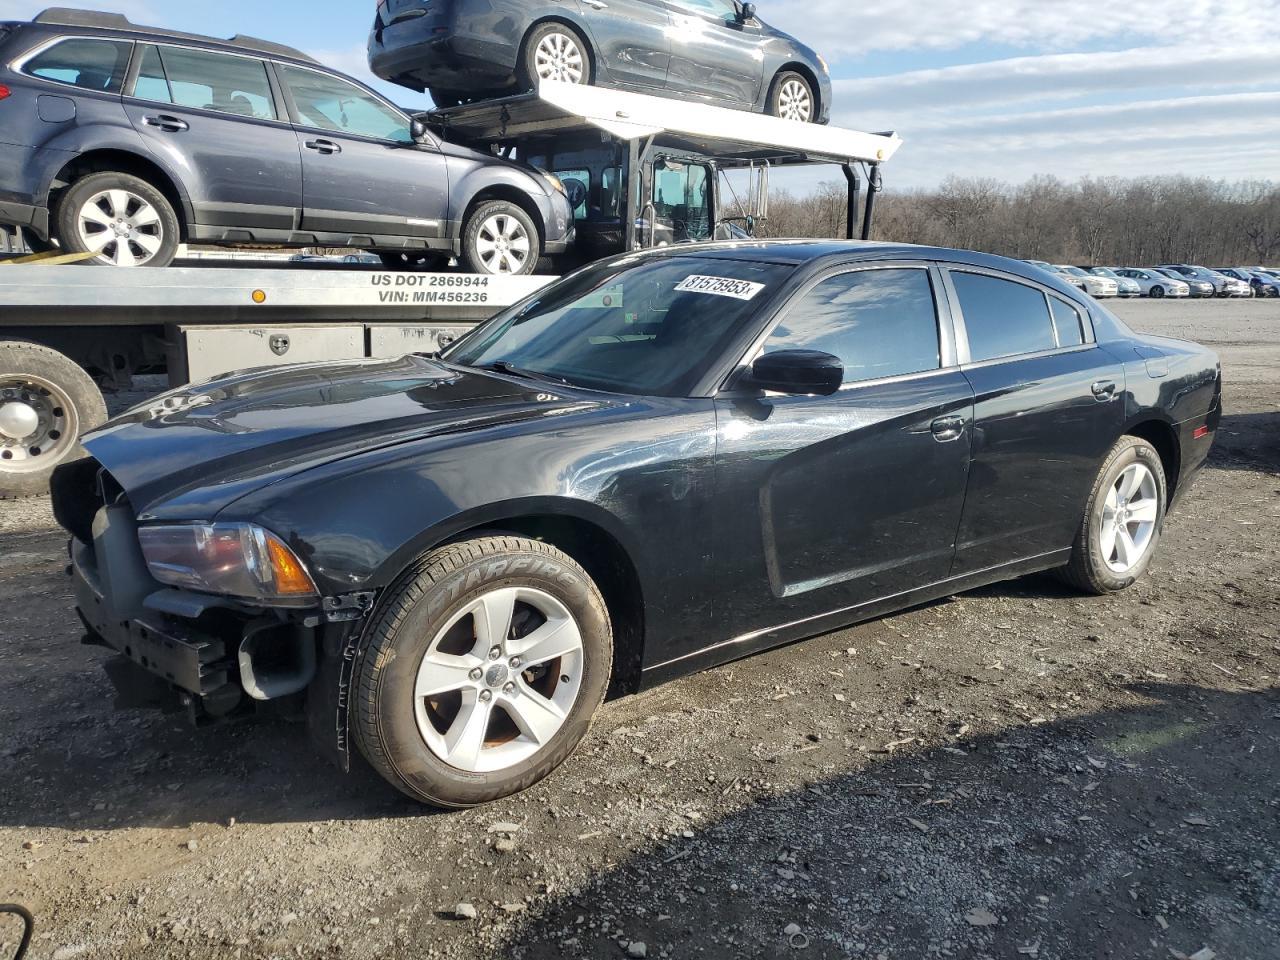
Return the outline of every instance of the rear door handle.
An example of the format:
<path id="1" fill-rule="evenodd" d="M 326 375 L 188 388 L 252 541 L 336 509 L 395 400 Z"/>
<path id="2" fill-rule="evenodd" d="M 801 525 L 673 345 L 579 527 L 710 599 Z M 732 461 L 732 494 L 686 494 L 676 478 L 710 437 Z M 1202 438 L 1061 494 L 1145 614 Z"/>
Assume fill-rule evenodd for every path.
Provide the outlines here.
<path id="1" fill-rule="evenodd" d="M 1117 384 L 1113 381 L 1099 381 L 1092 384 L 1091 389 L 1092 393 L 1099 401 L 1104 402 L 1109 401 L 1115 397 L 1117 389 Z"/>
<path id="2" fill-rule="evenodd" d="M 165 115 L 149 116 L 145 117 L 143 122 L 147 125 L 158 128 L 166 132 L 184 132 L 190 129 L 188 123 L 176 117 Z"/>
<path id="3" fill-rule="evenodd" d="M 305 145 L 307 148 L 326 155 L 341 153 L 342 149 L 340 145 L 334 142 L 323 139 L 307 141 Z"/>
<path id="4" fill-rule="evenodd" d="M 966 422 L 963 417 L 944 417 L 934 420 L 931 426 L 931 431 L 936 441 L 942 443 L 952 442 L 959 439 L 965 434 Z"/>

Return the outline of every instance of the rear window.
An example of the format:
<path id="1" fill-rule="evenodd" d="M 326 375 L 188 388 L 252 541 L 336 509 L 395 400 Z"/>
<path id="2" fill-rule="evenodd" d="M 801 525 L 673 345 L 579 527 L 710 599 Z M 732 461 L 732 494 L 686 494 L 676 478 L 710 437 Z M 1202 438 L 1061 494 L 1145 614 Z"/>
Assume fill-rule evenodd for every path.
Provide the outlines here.
<path id="1" fill-rule="evenodd" d="M 952 271 L 952 278 L 960 303 L 968 336 L 972 362 L 979 362 L 1052 350 L 1058 347 L 1046 295 L 1038 289 L 1021 283 L 992 276 Z"/>
<path id="2" fill-rule="evenodd" d="M 23 71 L 31 76 L 88 90 L 110 93 L 120 93 L 132 48 L 132 42 L 87 38 L 69 38 L 60 41 L 29 58 L 23 66 Z"/>

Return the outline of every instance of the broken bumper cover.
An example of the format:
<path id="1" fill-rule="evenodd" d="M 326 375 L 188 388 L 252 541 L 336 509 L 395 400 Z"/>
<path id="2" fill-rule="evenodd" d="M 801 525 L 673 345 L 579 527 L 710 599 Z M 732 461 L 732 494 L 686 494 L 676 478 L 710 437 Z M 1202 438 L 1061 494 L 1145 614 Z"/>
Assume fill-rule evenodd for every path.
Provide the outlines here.
<path id="1" fill-rule="evenodd" d="M 111 613 L 111 605 L 102 587 L 90 548 L 72 540 L 72 567 L 73 589 L 80 615 L 93 636 L 148 672 L 180 689 L 202 698 L 210 696 L 236 682 L 238 667 L 222 640 L 185 631 L 183 636 L 159 623 L 139 620 L 115 620 Z"/>

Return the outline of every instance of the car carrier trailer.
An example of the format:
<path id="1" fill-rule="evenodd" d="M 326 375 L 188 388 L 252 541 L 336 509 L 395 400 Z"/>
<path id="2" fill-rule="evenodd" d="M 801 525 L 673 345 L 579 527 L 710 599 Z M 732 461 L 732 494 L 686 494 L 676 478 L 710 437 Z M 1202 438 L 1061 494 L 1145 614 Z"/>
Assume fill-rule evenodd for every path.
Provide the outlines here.
<path id="1" fill-rule="evenodd" d="M 174 386 L 207 380 L 229 371 L 272 365 L 436 352 L 475 324 L 534 293 L 553 278 L 362 269 L 250 267 L 242 261 L 140 270 L 44 263 L 14 254 L 21 241 L 12 237 L 0 252 L 0 498 L 42 494 L 55 465 L 75 455 L 79 435 L 105 421 L 104 389 L 125 389 L 136 374 L 164 373 Z M 537 93 L 434 112 L 421 118 L 451 139 L 524 159 L 561 175 L 577 200 L 580 246 L 566 268 L 618 253 L 675 243 L 749 238 L 757 222 L 768 217 L 769 172 L 776 166 L 837 163 L 849 184 L 849 236 L 869 237 L 881 167 L 902 144 L 893 134 L 869 134 L 600 88 L 547 83 Z M 742 169 L 750 174 L 747 201 L 732 202 L 731 174 Z"/>

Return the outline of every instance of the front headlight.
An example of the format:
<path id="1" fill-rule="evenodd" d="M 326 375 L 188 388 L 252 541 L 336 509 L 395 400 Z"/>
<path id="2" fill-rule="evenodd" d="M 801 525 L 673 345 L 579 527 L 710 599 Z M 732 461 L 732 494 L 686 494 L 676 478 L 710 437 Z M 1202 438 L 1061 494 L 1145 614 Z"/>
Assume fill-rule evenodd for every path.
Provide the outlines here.
<path id="1" fill-rule="evenodd" d="M 560 178 L 556 175 L 552 173 L 544 171 L 539 171 L 543 177 L 554 190 L 567 198 L 567 190 Z"/>
<path id="2" fill-rule="evenodd" d="M 318 593 L 311 576 L 293 551 L 277 536 L 253 524 L 227 523 L 228 524 L 141 527 L 139 531 L 141 549 L 153 577 L 161 583 L 197 591 L 253 601 L 296 601 L 314 599 Z"/>

